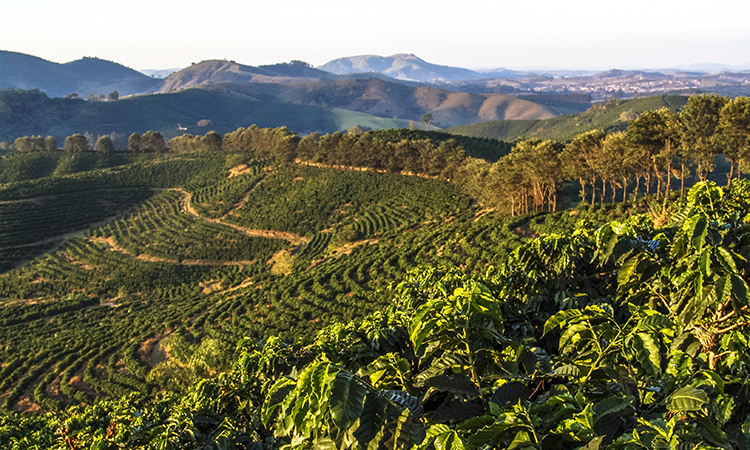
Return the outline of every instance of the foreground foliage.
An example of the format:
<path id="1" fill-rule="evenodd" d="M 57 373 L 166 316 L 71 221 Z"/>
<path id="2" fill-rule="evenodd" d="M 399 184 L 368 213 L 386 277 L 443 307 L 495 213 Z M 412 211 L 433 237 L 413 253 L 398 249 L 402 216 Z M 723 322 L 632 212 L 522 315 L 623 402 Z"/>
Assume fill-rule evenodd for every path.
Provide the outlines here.
<path id="1" fill-rule="evenodd" d="M 184 397 L 162 397 L 152 403 L 136 396 L 69 409 L 62 415 L 2 417 L 0 437 L 11 448 L 426 448 L 463 449 L 497 448 L 576 449 L 747 448 L 750 431 L 748 376 L 748 279 L 750 183 L 740 181 L 727 191 L 702 182 L 690 190 L 681 209 L 666 226 L 656 229 L 643 215 L 566 235 L 547 235 L 520 246 L 502 265 L 483 274 L 427 266 L 410 272 L 390 288 L 391 305 L 360 320 L 330 325 L 309 341 L 289 345 L 274 337 L 257 344 L 248 338 L 238 343 L 241 354 L 230 372 L 196 383 Z"/>

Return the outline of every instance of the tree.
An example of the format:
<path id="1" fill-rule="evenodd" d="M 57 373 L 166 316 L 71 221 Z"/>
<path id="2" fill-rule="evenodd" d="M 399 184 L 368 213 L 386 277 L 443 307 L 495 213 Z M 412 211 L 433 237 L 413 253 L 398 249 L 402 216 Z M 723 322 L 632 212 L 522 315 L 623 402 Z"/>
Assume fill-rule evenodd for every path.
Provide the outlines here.
<path id="1" fill-rule="evenodd" d="M 218 152 L 222 150 L 222 143 L 223 139 L 222 136 L 214 131 L 209 131 L 205 136 L 205 143 L 207 151 Z"/>
<path id="2" fill-rule="evenodd" d="M 513 149 L 510 155 L 500 159 L 498 162 L 508 159 L 509 164 L 505 168 L 506 173 L 503 177 L 515 187 L 516 192 L 514 198 L 520 193 L 521 213 L 544 211 L 555 211 L 557 203 L 557 194 L 562 185 L 563 177 L 562 165 L 559 156 L 562 150 L 562 144 L 550 140 L 542 141 L 533 139 L 519 142 Z M 515 210 L 515 201 L 512 201 L 512 209 Z"/>
<path id="3" fill-rule="evenodd" d="M 142 151 L 142 138 L 140 134 L 134 132 L 129 136 L 128 141 L 128 151 L 137 153 Z"/>
<path id="4" fill-rule="evenodd" d="M 151 152 L 159 154 L 165 152 L 166 148 L 166 144 L 163 137 L 159 132 L 152 131 L 148 131 L 141 136 L 141 152 Z"/>
<path id="5" fill-rule="evenodd" d="M 425 127 L 429 126 L 429 124 L 433 119 L 433 118 L 432 114 L 428 113 L 421 115 L 421 124 L 422 122 L 425 126 Z"/>
<path id="6" fill-rule="evenodd" d="M 47 136 L 44 140 L 44 150 L 49 152 L 56 151 L 57 149 L 57 143 L 56 139 L 52 136 Z"/>
<path id="7" fill-rule="evenodd" d="M 626 136 L 631 145 L 639 147 L 642 151 L 641 169 L 646 179 L 647 189 L 647 195 L 650 191 L 651 173 L 657 177 L 657 194 L 661 193 L 662 183 L 665 187 L 663 191 L 667 192 L 669 188 L 669 178 L 675 150 L 679 141 L 679 131 L 677 116 L 666 107 L 655 111 L 646 111 L 630 123 L 626 131 Z M 667 183 L 664 184 L 663 171 L 667 176 Z"/>
<path id="8" fill-rule="evenodd" d="M 564 172 L 571 178 L 578 178 L 580 184 L 582 189 L 582 200 L 585 200 L 585 188 L 586 180 L 590 180 L 592 185 L 592 191 L 591 204 L 593 205 L 596 200 L 597 181 L 601 175 L 602 153 L 602 148 L 606 134 L 601 130 L 593 130 L 578 135 L 563 151 L 561 158 L 564 164 Z"/>
<path id="9" fill-rule="evenodd" d="M 100 136 L 96 143 L 96 148 L 98 152 L 105 153 L 111 153 L 115 151 L 113 143 L 109 136 Z"/>
<path id="10" fill-rule="evenodd" d="M 108 93 L 107 100 L 110 101 L 118 101 L 119 99 L 119 94 L 116 90 L 109 94 Z"/>
<path id="11" fill-rule="evenodd" d="M 610 181 L 610 185 L 612 189 L 612 195 L 611 199 L 613 204 L 615 203 L 616 187 L 618 181 L 623 190 L 622 195 L 622 201 L 625 202 L 627 197 L 627 190 L 628 182 L 636 169 L 638 162 L 638 153 L 633 151 L 632 147 L 628 145 L 624 132 L 616 132 L 606 136 L 602 146 L 602 178 Z M 606 194 L 606 192 L 602 192 L 602 200 Z"/>
<path id="12" fill-rule="evenodd" d="M 731 185 L 731 182 L 736 165 L 737 169 L 737 179 L 741 178 L 741 170 L 743 162 L 747 162 L 750 157 L 750 100 L 746 97 L 738 97 L 728 102 L 721 110 L 719 119 L 720 143 L 723 154 L 729 159 L 731 164 L 730 171 L 728 175 L 727 185 Z"/>
<path id="13" fill-rule="evenodd" d="M 682 109 L 679 115 L 681 125 L 681 146 L 696 164 L 696 172 L 701 180 L 706 180 L 709 173 L 714 169 L 714 161 L 719 151 L 719 130 L 720 112 L 729 100 L 725 97 L 713 94 L 703 94 L 698 96 L 694 95 L 689 98 L 688 102 Z"/>
<path id="14" fill-rule="evenodd" d="M 78 134 L 74 134 L 74 135 L 66 137 L 64 144 L 64 150 L 67 152 L 84 152 L 88 150 L 88 141 L 84 135 Z"/>

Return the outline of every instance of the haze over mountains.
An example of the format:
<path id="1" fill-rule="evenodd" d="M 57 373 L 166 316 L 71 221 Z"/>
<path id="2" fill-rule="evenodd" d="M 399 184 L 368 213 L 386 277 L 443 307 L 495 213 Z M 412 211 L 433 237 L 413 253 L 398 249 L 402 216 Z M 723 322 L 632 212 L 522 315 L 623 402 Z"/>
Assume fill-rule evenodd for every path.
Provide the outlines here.
<path id="1" fill-rule="evenodd" d="M 498 69 L 480 72 L 462 68 L 432 64 L 425 61 L 413 54 L 398 54 L 386 57 L 374 55 L 368 55 L 339 58 L 322 65 L 319 69 L 338 74 L 365 73 L 380 73 L 401 80 L 428 82 L 438 82 L 490 78 L 517 78 L 525 76 L 525 73 L 504 69 Z"/>
<path id="2" fill-rule="evenodd" d="M 96 58 L 85 58 L 64 64 L 55 63 L 33 56 L 15 52 L 0 51 L 0 88 L 38 89 L 53 97 L 61 97 L 75 92 L 82 96 L 106 94 L 117 90 L 120 95 L 143 93 L 156 90 L 161 86 L 162 82 L 120 64 Z"/>
<path id="3" fill-rule="evenodd" d="M 286 126 L 298 133 L 330 132 L 356 126 L 365 130 L 418 124 L 425 113 L 432 116 L 430 127 L 446 128 L 494 120 L 541 120 L 586 111 L 594 102 L 614 97 L 627 98 L 660 94 L 689 94 L 699 92 L 716 92 L 725 95 L 745 95 L 750 93 L 750 73 L 659 72 L 614 70 L 593 74 L 566 72 L 569 76 L 556 76 L 500 69 L 480 71 L 429 63 L 412 54 L 354 56 L 336 59 L 316 68 L 302 61 L 259 66 L 250 66 L 227 60 L 207 60 L 176 71 L 141 73 L 117 63 L 96 58 L 86 58 L 63 64 L 16 52 L 0 51 L 0 88 L 37 89 L 51 98 L 68 96 L 88 99 L 89 105 L 34 99 L 40 109 L 30 114 L 28 106 L 14 104 L 12 98 L 0 106 L 0 140 L 12 138 L 23 131 L 33 133 L 117 133 L 144 132 L 144 118 L 166 136 L 181 134 L 187 126 L 191 132 L 206 132 L 195 123 L 209 121 L 212 129 L 228 131 L 255 121 L 269 127 Z M 116 91 L 123 104 L 114 105 L 108 96 Z M 34 121 L 24 119 L 26 113 L 33 115 Z M 200 89 L 200 94 L 187 92 Z"/>

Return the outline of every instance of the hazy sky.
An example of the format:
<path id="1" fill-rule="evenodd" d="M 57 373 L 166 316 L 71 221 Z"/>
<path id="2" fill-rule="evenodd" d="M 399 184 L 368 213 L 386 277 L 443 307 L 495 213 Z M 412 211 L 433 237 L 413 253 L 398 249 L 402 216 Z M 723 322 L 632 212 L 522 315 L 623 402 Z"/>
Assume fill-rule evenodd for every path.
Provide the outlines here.
<path id="1" fill-rule="evenodd" d="M 750 1 L 642 0 L 619 1 L 597 0 L 434 1 L 273 0 L 255 1 L 201 0 L 165 1 L 155 0 L 67 0 L 2 0 L 3 23 L 0 27 L 0 50 L 23 52 L 57 62 L 66 62 L 92 55 L 138 69 L 180 68 L 205 59 L 228 59 L 253 66 L 299 59 L 317 66 L 337 57 L 370 54 L 413 53 L 432 63 L 473 68 L 507 68 L 542 67 L 607 69 L 612 68 L 664 68 L 696 63 L 750 64 Z"/>

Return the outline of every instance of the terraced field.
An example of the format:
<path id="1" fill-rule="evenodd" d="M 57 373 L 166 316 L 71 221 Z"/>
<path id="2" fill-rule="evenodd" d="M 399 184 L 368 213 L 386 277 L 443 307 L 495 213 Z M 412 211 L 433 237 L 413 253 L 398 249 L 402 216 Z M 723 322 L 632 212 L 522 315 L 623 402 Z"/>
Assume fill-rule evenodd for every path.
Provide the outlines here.
<path id="1" fill-rule="evenodd" d="M 347 321 L 376 310 L 388 302 L 388 285 L 420 262 L 483 269 L 501 259 L 523 239 L 516 231 L 520 219 L 502 220 L 480 212 L 451 184 L 423 178 L 254 162 L 238 175 L 225 163 L 231 155 L 217 154 L 149 161 L 136 170 L 128 166 L 18 182 L 1 187 L 0 254 L 8 255 L 0 280 L 0 404 L 4 410 L 53 410 L 63 405 L 89 403 L 96 398 L 183 387 L 205 367 L 221 368 L 233 358 L 237 340 L 247 337 L 258 340 L 275 333 L 289 340 L 304 339 L 332 320 Z M 341 243 L 343 230 L 354 228 L 357 237 Z M 210 344 L 212 364 L 198 361 Z M 20 268 L 10 269 L 14 263 L 41 254 Z"/>

